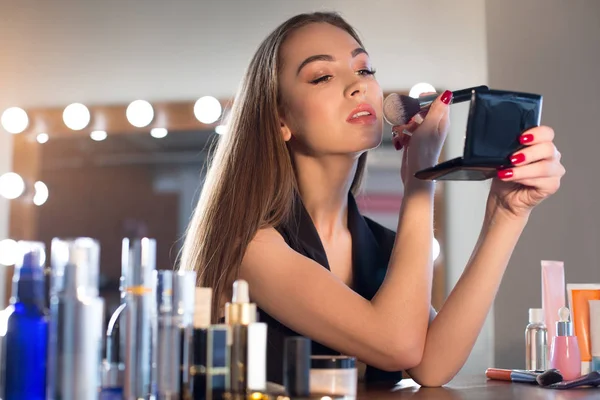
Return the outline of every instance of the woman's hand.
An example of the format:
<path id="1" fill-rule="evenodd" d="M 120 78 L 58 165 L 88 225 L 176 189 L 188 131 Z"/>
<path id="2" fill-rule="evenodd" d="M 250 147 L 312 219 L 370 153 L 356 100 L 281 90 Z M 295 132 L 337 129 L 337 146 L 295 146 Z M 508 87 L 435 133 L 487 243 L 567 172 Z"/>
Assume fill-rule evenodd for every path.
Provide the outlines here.
<path id="1" fill-rule="evenodd" d="M 449 127 L 449 109 L 448 105 L 452 99 L 452 92 L 446 91 L 434 101 L 431 106 L 414 117 L 405 125 L 400 125 L 392 127 L 393 136 L 392 140 L 396 150 L 404 149 L 402 160 L 401 175 L 404 186 L 408 179 L 413 176 L 419 170 L 433 166 L 437 163 L 443 143 L 446 137 Z"/>
<path id="2" fill-rule="evenodd" d="M 562 177 L 565 173 L 565 169 L 561 163 L 561 154 L 553 143 L 554 133 L 552 128 L 545 126 L 540 126 L 529 129 L 521 135 L 520 142 L 526 147 L 512 155 L 510 160 L 514 167 L 498 170 L 498 177 L 493 180 L 488 207 L 498 207 L 517 217 L 528 216 L 533 208 L 558 190 Z"/>

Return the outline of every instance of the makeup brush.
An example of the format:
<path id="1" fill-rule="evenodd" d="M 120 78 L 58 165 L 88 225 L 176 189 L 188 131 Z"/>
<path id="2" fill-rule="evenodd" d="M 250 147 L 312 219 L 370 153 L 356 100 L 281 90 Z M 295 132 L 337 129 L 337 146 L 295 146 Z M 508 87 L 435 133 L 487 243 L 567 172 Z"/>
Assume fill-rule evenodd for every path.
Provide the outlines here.
<path id="1" fill-rule="evenodd" d="M 383 105 L 384 118 L 391 126 L 406 124 L 409 120 L 423 109 L 429 106 L 440 94 L 425 95 L 416 98 L 396 93 L 392 93 L 385 98 Z M 481 92 L 488 91 L 489 87 L 482 85 L 480 86 L 457 90 L 452 92 L 453 95 L 451 104 L 459 103 L 470 100 L 473 92 Z"/>
<path id="2" fill-rule="evenodd" d="M 570 381 L 563 381 L 550 384 L 548 383 L 544 384 L 540 383 L 540 387 L 541 386 L 552 389 L 571 389 L 576 387 L 587 386 L 600 386 L 600 371 L 593 371 L 591 373 Z"/>
<path id="3" fill-rule="evenodd" d="M 526 383 L 538 384 L 546 386 L 554 383 L 561 382 L 563 378 L 560 372 L 556 369 L 549 369 L 545 371 L 512 370 L 508 369 L 488 368 L 485 373 L 487 378 L 493 380 L 499 380 Z"/>

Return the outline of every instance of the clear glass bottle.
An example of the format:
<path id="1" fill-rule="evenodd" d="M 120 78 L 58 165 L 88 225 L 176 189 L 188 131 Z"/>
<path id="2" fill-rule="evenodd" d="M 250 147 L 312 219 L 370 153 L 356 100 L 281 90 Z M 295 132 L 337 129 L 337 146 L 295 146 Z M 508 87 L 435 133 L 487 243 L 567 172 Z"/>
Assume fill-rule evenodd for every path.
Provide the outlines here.
<path id="1" fill-rule="evenodd" d="M 547 328 L 543 321 L 543 309 L 535 308 L 531 308 L 529 311 L 529 323 L 526 328 L 525 332 L 526 346 L 526 370 L 540 370 L 542 371 L 547 369 Z"/>

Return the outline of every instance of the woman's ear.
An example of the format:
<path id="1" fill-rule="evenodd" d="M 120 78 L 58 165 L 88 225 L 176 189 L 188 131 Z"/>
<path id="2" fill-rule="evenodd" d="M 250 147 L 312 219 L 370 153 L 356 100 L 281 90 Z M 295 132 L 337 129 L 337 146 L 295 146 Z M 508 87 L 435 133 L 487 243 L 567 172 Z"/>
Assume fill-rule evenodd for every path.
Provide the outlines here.
<path id="1" fill-rule="evenodd" d="M 288 125 L 286 121 L 285 116 L 283 109 L 279 108 L 279 116 L 280 128 L 283 140 L 286 142 L 290 140 L 292 136 L 290 127 Z"/>

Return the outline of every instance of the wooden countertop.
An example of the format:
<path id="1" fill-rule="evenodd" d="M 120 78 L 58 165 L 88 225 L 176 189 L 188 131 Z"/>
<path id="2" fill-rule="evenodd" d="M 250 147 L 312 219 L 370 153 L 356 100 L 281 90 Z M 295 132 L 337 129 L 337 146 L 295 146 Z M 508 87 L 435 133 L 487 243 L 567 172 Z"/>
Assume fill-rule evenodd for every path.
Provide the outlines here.
<path id="1" fill-rule="evenodd" d="M 600 388 L 585 388 L 566 390 L 545 389 L 534 385 L 488 380 L 483 375 L 471 376 L 457 377 L 446 386 L 439 388 L 423 388 L 410 379 L 405 379 L 398 385 L 392 388 L 388 387 L 377 387 L 373 386 L 365 387 L 359 386 L 357 400 L 375 399 L 377 400 L 398 399 L 464 400 L 503 400 L 514 399 L 537 400 L 568 400 L 573 399 L 600 400 Z"/>

